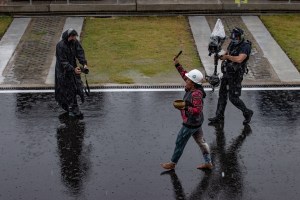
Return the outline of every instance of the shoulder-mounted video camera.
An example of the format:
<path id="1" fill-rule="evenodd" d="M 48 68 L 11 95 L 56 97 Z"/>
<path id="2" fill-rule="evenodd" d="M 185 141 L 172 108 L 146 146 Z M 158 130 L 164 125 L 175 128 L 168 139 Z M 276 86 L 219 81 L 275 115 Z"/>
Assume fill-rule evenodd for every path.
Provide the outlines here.
<path id="1" fill-rule="evenodd" d="M 214 73 L 210 76 L 206 75 L 206 78 L 209 83 L 212 87 L 212 91 L 214 91 L 214 88 L 220 85 L 220 79 L 218 75 L 217 70 L 218 61 L 220 57 L 219 54 L 222 49 L 222 46 L 226 38 L 225 33 L 224 27 L 220 19 L 218 19 L 216 23 L 212 33 L 209 40 L 208 47 L 209 56 L 213 55 L 214 53 L 214 64 L 215 68 L 214 69 Z"/>
<path id="2" fill-rule="evenodd" d="M 213 92 L 214 90 L 214 88 L 219 86 L 220 82 L 220 79 L 218 75 L 217 70 L 218 60 L 220 57 L 218 53 L 222 50 L 222 46 L 225 40 L 225 36 L 224 38 L 217 36 L 211 36 L 209 42 L 208 46 L 208 50 L 209 54 L 208 55 L 210 56 L 214 54 L 214 63 L 215 67 L 214 72 L 211 76 L 206 75 L 206 78 L 209 83 L 213 88 Z"/>
<path id="3" fill-rule="evenodd" d="M 209 56 L 211 56 L 213 54 L 219 55 L 217 54 L 222 50 L 222 46 L 225 40 L 225 36 L 224 38 L 222 38 L 218 36 L 211 36 L 209 41 L 208 48 Z"/>

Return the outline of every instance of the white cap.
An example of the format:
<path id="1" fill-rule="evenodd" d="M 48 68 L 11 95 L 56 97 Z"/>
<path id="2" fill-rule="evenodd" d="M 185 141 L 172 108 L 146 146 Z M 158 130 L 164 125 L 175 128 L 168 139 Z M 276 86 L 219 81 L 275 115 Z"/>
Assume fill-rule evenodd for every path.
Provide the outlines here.
<path id="1" fill-rule="evenodd" d="M 197 84 L 200 84 L 201 86 L 201 82 L 203 78 L 203 74 L 198 70 L 196 69 L 194 69 L 184 75 L 187 77 L 192 81 Z"/>

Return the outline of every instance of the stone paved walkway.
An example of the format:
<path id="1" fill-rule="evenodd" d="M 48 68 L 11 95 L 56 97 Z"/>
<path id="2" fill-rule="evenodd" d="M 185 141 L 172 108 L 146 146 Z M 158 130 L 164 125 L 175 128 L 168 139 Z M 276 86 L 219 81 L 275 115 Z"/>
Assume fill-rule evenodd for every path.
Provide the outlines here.
<path id="1" fill-rule="evenodd" d="M 84 20 L 84 18 L 82 17 L 68 17 L 65 21 L 65 23 L 63 28 L 62 33 L 70 28 L 72 28 L 76 30 L 79 36 L 80 35 L 81 35 L 82 28 Z M 52 62 L 50 66 L 50 67 L 45 83 L 48 84 L 54 84 L 55 70 L 56 58 L 54 54 L 53 56 Z M 80 40 L 80 37 L 78 37 L 78 40 Z M 61 40 L 61 37 L 60 38 Z"/>
<path id="2" fill-rule="evenodd" d="M 223 24 L 227 36 L 231 34 L 228 33 L 236 26 L 242 28 L 245 32 L 245 38 L 250 40 L 253 43 L 252 54 L 249 60 L 249 73 L 243 78 L 245 79 L 244 84 L 258 84 L 262 85 L 277 84 L 300 83 L 300 75 L 298 71 L 289 59 L 287 59 L 285 54 L 273 38 L 269 37 L 270 34 L 261 22 L 258 17 L 254 16 L 250 17 L 246 16 L 241 17 L 239 16 L 191 16 L 189 18 L 191 27 L 200 58 L 208 75 L 212 75 L 214 68 L 214 62 L 213 57 L 209 57 L 207 54 L 208 39 L 213 29 L 218 18 L 220 18 Z M 223 49 L 225 50 L 230 40 L 226 40 L 223 45 Z M 221 62 L 219 62 L 218 71 L 221 77 L 220 66 Z M 274 66 L 278 67 L 281 70 L 274 70 Z M 252 17 L 254 23 L 250 23 Z M 252 35 L 254 31 L 255 35 Z M 278 65 L 280 62 L 280 68 Z"/>
<path id="3" fill-rule="evenodd" d="M 65 17 L 38 17 L 36 18 L 32 18 L 30 23 L 27 28 L 13 56 L 13 59 L 10 60 L 3 73 L 4 78 L 4 84 L 45 84 L 45 79 L 49 71 L 49 68 L 52 61 L 53 56 L 55 53 L 55 48 L 57 41 L 58 41 L 65 22 Z"/>
<path id="4" fill-rule="evenodd" d="M 265 57 L 269 62 L 279 78 L 283 82 L 300 82 L 300 76 L 299 71 L 295 68 L 293 64 L 288 57 L 277 43 L 273 38 L 261 21 L 258 17 L 254 16 L 242 16 L 243 22 L 244 22 L 254 37 L 257 42 L 258 46 L 261 47 L 262 52 Z"/>
<path id="5" fill-rule="evenodd" d="M 239 27 L 243 29 L 245 33 L 245 39 L 247 39 L 252 42 L 252 51 L 251 56 L 248 62 L 248 66 L 249 72 L 245 77 L 246 80 L 257 81 L 266 81 L 264 82 L 276 81 L 274 82 L 280 81 L 278 77 L 274 71 L 267 58 L 265 58 L 263 53 L 259 45 L 256 41 L 251 32 L 250 32 L 240 16 L 207 16 L 206 18 L 211 30 L 213 30 L 213 29 L 218 18 L 221 19 L 222 23 L 223 23 L 226 35 L 228 36 L 230 35 L 230 31 L 235 27 Z M 229 44 L 229 40 L 226 40 L 223 45 L 223 49 L 226 50 L 226 49 Z"/>
<path id="6" fill-rule="evenodd" d="M 17 86 L 52 86 L 54 82 L 55 48 L 56 44 L 60 39 L 62 32 L 70 27 L 74 27 L 80 32 L 84 21 L 82 17 L 75 17 L 69 18 L 68 17 L 42 17 L 32 18 L 22 38 L 18 40 L 9 30 L 4 36 L 0 42 L 0 60 L 10 59 L 8 63 L 2 62 L 0 68 L 3 71 L 2 76 L 2 85 Z M 234 26 L 239 26 L 245 30 L 246 38 L 252 41 L 253 45 L 252 55 L 249 61 L 249 73 L 245 78 L 245 84 L 264 84 L 285 83 L 290 82 L 300 84 L 300 75 L 296 68 L 291 64 L 290 60 L 285 60 L 285 65 L 280 66 L 281 71 L 287 72 L 280 78 L 278 75 L 279 71 L 272 66 L 277 64 L 269 61 L 278 55 L 282 57 L 286 56 L 280 48 L 272 48 L 272 55 L 265 56 L 266 52 L 266 44 L 272 43 L 276 42 L 271 38 L 267 38 L 266 43 L 257 42 L 256 38 L 260 39 L 255 30 L 261 29 L 261 24 L 256 20 L 259 18 L 254 18 L 254 24 L 249 24 L 251 18 L 235 16 L 193 16 L 189 18 L 190 24 L 195 41 L 201 60 L 208 75 L 212 74 L 213 68 L 213 57 L 208 57 L 207 46 L 209 37 L 218 17 L 222 20 L 227 36 L 229 32 Z M 16 39 L 18 45 L 13 55 L 5 54 L 5 48 L 6 41 Z M 10 29 L 14 29 L 14 33 L 22 33 L 22 29 L 18 29 L 16 21 L 21 19 L 15 19 Z M 261 34 L 266 35 L 269 34 L 265 28 Z M 225 42 L 223 48 L 227 48 L 228 42 Z M 247 21 L 248 26 L 243 22 Z M 177 77 L 174 82 L 178 82 Z M 255 36 L 251 33 L 255 32 Z M 288 79 L 289 75 L 292 79 Z M 255 27 L 258 23 L 260 25 Z M 171 83 L 164 83 L 167 85 Z M 250 26 L 251 30 L 247 27 Z"/>
<path id="7" fill-rule="evenodd" d="M 8 63 L 11 58 L 13 59 L 13 56 L 16 48 L 27 27 L 30 22 L 30 18 L 17 18 L 15 19 L 14 19 L 10 26 L 0 41 L 0 83 L 3 83 L 4 79 L 3 74 L 3 72 Z"/>

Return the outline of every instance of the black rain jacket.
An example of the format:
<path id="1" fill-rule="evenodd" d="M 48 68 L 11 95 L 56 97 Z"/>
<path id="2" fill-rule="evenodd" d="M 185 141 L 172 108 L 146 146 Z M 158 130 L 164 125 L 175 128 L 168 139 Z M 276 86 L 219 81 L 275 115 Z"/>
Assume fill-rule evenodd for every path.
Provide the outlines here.
<path id="1" fill-rule="evenodd" d="M 69 106 L 76 102 L 76 96 L 79 95 L 83 103 L 84 99 L 83 84 L 80 75 L 76 75 L 74 70 L 77 66 L 76 59 L 82 65 L 88 64 L 85 57 L 84 51 L 79 41 L 68 42 L 68 31 L 65 31 L 62 36 L 62 40 L 56 45 L 56 55 L 55 78 L 55 99 L 59 104 L 61 106 Z"/>

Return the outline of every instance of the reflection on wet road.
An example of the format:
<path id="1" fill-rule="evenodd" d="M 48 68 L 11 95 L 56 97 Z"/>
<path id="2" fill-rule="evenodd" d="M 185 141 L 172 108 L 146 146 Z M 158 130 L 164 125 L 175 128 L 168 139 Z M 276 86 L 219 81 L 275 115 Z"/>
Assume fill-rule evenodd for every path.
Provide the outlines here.
<path id="1" fill-rule="evenodd" d="M 59 117 L 61 123 L 57 129 L 57 140 L 58 152 L 60 160 L 61 174 L 62 181 L 66 186 L 72 195 L 76 196 L 81 193 L 83 187 L 82 185 L 89 170 L 89 166 L 88 151 L 85 151 L 83 144 L 84 136 L 85 126 L 84 122 L 71 118 L 69 118 L 67 113 L 62 113 Z"/>
<path id="2" fill-rule="evenodd" d="M 212 157 L 215 167 L 211 172 L 197 170 L 196 166 L 202 162 L 197 145 L 192 142 L 188 143 L 175 171 L 164 172 L 158 164 L 169 160 L 173 151 L 175 138 L 181 125 L 180 113 L 172 107 L 172 101 L 183 96 L 184 92 L 115 92 L 93 93 L 81 107 L 84 114 L 84 120 L 69 119 L 54 102 L 54 94 L 25 93 L 19 94 L 0 94 L 1 105 L 0 138 L 0 184 L 0 199 L 56 199 L 60 200 L 77 199 L 121 199 L 185 199 L 298 199 L 299 193 L 300 176 L 298 172 L 300 144 L 300 91 L 244 91 L 242 97 L 246 103 L 255 113 L 250 126 L 242 126 L 242 113 L 229 103 L 225 115 L 225 123 L 217 126 L 207 126 L 207 118 L 214 115 L 217 102 L 217 93 L 208 92 L 204 107 L 205 121 L 203 127 L 205 138 L 212 150 Z"/>

